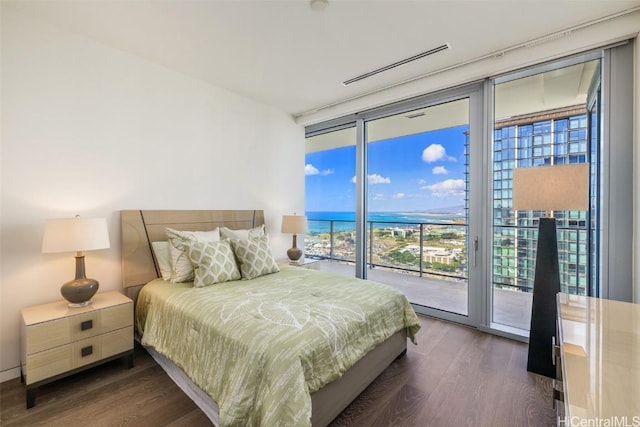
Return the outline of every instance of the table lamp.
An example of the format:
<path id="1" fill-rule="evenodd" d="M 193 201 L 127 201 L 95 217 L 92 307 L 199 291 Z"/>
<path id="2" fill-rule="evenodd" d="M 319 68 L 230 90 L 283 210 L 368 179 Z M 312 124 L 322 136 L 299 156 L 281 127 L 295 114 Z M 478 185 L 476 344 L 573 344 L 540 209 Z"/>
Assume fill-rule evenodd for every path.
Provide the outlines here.
<path id="1" fill-rule="evenodd" d="M 556 294 L 561 290 L 560 285 L 556 227 L 555 217 L 540 217 L 539 222 L 529 342 L 527 369 L 528 371 L 555 378 L 555 367 L 552 362 L 552 338 L 555 334 L 556 304 Z M 589 163 L 521 168 L 513 168 L 513 210 L 559 211 L 580 210 L 585 211 L 589 209 Z"/>
<path id="2" fill-rule="evenodd" d="M 302 255 L 302 250 L 297 247 L 297 234 L 301 234 L 307 232 L 307 218 L 303 215 L 299 216 L 295 215 L 283 215 L 281 232 L 293 234 L 293 247 L 287 250 L 287 255 L 290 261 L 294 262 L 298 262 Z"/>
<path id="3" fill-rule="evenodd" d="M 61 294 L 69 303 L 69 307 L 80 307 L 88 305 L 99 288 L 99 283 L 95 279 L 87 278 L 85 272 L 84 251 L 103 249 L 110 247 L 106 218 L 81 218 L 77 216 L 75 218 L 53 219 L 46 220 L 41 252 L 46 253 L 75 252 L 76 266 L 75 279 L 63 284 L 61 288 Z"/>

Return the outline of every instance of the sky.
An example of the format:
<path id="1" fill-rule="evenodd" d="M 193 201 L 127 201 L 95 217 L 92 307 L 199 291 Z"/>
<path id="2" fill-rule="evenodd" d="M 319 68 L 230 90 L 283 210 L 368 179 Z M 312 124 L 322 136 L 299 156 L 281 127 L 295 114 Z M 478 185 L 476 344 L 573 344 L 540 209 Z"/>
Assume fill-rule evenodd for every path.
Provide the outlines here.
<path id="1" fill-rule="evenodd" d="M 370 212 L 412 212 L 460 206 L 464 205 L 464 171 L 465 167 L 464 152 L 468 125 L 460 126 L 374 142 L 368 145 L 368 200 Z M 348 212 L 355 210 L 355 145 L 320 152 L 308 153 L 305 160 L 305 175 L 306 211 L 325 211 Z"/>

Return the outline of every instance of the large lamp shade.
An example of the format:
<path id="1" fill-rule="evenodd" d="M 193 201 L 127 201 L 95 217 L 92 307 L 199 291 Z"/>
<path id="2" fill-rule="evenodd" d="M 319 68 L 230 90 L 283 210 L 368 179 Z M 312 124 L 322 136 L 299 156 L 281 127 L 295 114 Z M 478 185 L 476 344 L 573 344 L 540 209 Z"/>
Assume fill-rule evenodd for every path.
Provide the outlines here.
<path id="1" fill-rule="evenodd" d="M 514 168 L 513 173 L 513 209 L 520 210 L 555 211 L 566 210 L 587 210 L 589 205 L 589 164 L 573 164 L 571 165 L 534 167 L 526 168 Z"/>
<path id="2" fill-rule="evenodd" d="M 42 244 L 42 253 L 48 253 L 74 252 L 105 249 L 110 247 L 107 223 L 105 218 L 83 218 L 77 217 L 73 218 L 50 219 L 46 221 L 44 234 Z"/>

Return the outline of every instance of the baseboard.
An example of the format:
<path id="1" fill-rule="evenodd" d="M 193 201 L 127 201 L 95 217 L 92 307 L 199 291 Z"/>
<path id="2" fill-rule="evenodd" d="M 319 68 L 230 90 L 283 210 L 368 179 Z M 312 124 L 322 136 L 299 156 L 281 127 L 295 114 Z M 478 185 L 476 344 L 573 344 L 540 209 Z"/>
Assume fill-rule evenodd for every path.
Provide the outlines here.
<path id="1" fill-rule="evenodd" d="M 9 369 L 2 371 L 0 371 L 0 383 L 3 382 L 11 380 L 15 378 L 20 377 L 20 367 L 17 367 Z"/>

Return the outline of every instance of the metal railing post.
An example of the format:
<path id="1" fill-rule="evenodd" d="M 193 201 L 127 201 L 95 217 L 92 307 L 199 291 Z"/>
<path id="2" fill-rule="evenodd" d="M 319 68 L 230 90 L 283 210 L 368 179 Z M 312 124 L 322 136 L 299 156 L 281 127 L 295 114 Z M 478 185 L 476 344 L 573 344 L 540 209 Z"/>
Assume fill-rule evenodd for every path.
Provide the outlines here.
<path id="1" fill-rule="evenodd" d="M 424 228 L 424 224 L 420 223 L 420 235 L 419 240 L 420 238 L 419 255 L 420 259 L 419 260 L 419 277 L 423 277 L 423 244 Z"/>
<path id="2" fill-rule="evenodd" d="M 330 251 L 329 256 L 330 260 L 333 260 L 334 258 L 334 222 L 332 219 L 330 222 Z"/>
<path id="3" fill-rule="evenodd" d="M 369 241 L 369 268 L 374 268 L 373 259 L 373 223 L 374 225 L 373 221 L 369 222 L 369 236 L 370 234 Z"/>

